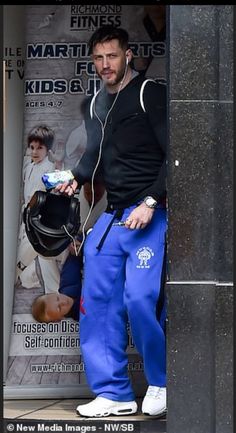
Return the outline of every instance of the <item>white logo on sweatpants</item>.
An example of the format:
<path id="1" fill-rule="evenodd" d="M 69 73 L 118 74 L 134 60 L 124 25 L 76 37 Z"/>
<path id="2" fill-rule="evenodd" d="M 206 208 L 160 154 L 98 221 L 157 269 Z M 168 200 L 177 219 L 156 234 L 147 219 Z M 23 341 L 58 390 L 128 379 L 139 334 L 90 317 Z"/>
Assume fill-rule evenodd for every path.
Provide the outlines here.
<path id="1" fill-rule="evenodd" d="M 154 253 L 151 248 L 147 247 L 143 247 L 139 249 L 136 254 L 140 262 L 139 263 L 136 267 L 139 268 L 150 268 L 150 266 L 148 263 L 152 256 L 154 256 Z"/>

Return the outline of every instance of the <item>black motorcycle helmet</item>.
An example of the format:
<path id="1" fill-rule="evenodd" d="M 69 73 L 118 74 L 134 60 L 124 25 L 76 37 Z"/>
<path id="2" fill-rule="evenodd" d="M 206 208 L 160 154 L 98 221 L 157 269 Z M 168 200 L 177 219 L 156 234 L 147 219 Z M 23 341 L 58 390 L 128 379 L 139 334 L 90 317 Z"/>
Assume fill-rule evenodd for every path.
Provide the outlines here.
<path id="1" fill-rule="evenodd" d="M 54 193 L 47 191 L 36 191 L 31 198 L 24 211 L 23 216 L 23 220 L 25 224 L 26 233 L 29 240 L 36 252 L 45 257 L 50 257 L 59 255 L 69 244 L 78 233 L 80 225 L 80 206 L 78 198 L 66 196 L 59 193 Z"/>

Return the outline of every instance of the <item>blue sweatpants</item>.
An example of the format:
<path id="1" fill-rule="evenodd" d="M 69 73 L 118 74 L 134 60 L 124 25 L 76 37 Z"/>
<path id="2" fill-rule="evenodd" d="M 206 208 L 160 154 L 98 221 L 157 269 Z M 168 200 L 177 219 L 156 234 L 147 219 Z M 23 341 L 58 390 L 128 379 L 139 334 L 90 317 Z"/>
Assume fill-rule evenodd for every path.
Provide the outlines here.
<path id="1" fill-rule="evenodd" d="M 128 358 L 126 351 L 128 339 L 127 334 L 127 323 L 129 322 L 134 343 L 143 360 L 145 376 L 149 385 L 160 386 L 166 386 L 166 368 L 165 337 L 163 329 L 156 317 L 156 307 L 160 291 L 165 245 L 166 221 L 166 210 L 161 208 L 155 210 L 151 223 L 144 229 L 131 230 L 121 226 L 112 226 L 100 251 L 96 248 L 113 215 L 109 213 L 102 214 L 87 237 L 84 247 L 84 281 L 82 292 L 83 313 L 80 314 L 80 327 L 81 349 L 85 364 L 85 369 L 88 383 L 95 394 L 117 401 L 129 401 L 134 399 L 134 395 L 127 371 Z M 126 219 L 134 207 L 130 207 L 124 211 L 122 220 Z"/>

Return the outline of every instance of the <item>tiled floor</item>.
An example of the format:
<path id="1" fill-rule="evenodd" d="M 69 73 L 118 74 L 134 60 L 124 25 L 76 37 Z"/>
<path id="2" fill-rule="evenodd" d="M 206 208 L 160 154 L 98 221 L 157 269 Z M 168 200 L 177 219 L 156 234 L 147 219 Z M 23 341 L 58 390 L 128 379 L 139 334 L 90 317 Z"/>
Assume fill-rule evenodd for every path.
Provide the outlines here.
<path id="1" fill-rule="evenodd" d="M 4 432 L 15 431 L 28 431 L 29 424 L 35 425 L 35 429 L 31 429 L 36 433 L 39 431 L 54 431 L 58 432 L 73 431 L 82 431 L 81 428 L 85 424 L 91 428 L 85 432 L 94 431 L 100 433 L 107 431 L 115 431 L 117 427 L 111 427 L 111 425 L 121 426 L 118 431 L 124 431 L 126 425 L 126 431 L 131 431 L 134 433 L 166 433 L 166 418 L 156 419 L 152 419 L 141 414 L 140 409 L 141 402 L 138 401 L 139 410 L 137 414 L 123 417 L 112 416 L 104 418 L 82 418 L 76 415 L 75 409 L 78 404 L 86 403 L 90 400 L 82 399 L 62 399 L 58 400 L 54 399 L 40 400 L 31 399 L 29 400 L 4 400 L 4 420 L 5 428 Z M 40 428 L 38 425 L 40 420 Z M 45 427 L 41 426 L 45 423 Z"/>

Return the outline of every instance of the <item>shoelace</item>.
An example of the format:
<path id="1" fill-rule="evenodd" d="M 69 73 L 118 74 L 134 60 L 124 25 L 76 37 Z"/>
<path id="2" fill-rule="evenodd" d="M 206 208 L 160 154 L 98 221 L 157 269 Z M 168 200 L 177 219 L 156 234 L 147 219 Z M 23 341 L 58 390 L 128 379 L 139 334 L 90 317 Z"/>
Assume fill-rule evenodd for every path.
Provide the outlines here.
<path id="1" fill-rule="evenodd" d="M 146 396 L 152 397 L 158 399 L 156 398 L 160 398 L 162 393 L 162 389 L 160 387 L 150 386 L 149 387 L 147 391 Z"/>

